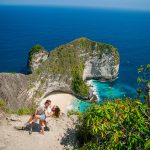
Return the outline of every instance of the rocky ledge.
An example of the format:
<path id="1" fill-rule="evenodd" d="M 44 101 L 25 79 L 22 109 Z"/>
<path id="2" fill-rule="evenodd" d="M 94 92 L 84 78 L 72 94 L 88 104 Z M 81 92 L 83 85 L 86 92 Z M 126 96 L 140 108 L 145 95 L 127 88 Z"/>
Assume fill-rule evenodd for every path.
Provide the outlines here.
<path id="1" fill-rule="evenodd" d="M 0 73 L 0 98 L 6 101 L 10 107 L 20 107 L 20 104 L 27 105 L 31 104 L 31 102 L 43 99 L 43 98 L 56 91 L 59 92 L 69 93 L 81 98 L 86 99 L 90 98 L 92 95 L 88 86 L 85 81 L 91 79 L 104 80 L 111 81 L 117 78 L 119 69 L 119 55 L 117 49 L 112 46 L 112 45 L 96 42 L 86 38 L 80 38 L 68 43 L 60 46 L 49 52 L 45 50 L 42 46 L 38 45 L 33 46 L 29 52 L 28 67 L 32 74 L 27 75 L 17 74 L 11 74 Z"/>

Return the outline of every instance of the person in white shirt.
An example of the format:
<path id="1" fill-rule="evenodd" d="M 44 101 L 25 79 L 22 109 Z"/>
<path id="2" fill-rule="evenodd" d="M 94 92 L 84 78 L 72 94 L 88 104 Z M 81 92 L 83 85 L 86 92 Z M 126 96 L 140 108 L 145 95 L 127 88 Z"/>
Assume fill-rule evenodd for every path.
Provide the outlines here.
<path id="1" fill-rule="evenodd" d="M 44 120 L 45 122 L 45 127 L 47 127 L 45 119 L 47 118 L 45 117 L 51 116 L 52 112 L 51 111 L 51 100 L 46 100 L 46 103 L 45 101 L 44 105 L 38 107 L 33 115 L 31 115 L 31 116 L 27 122 L 26 124 L 25 122 L 25 126 L 30 125 L 30 129 L 29 134 L 33 133 L 32 132 L 32 128 L 33 124 L 39 120 Z"/>

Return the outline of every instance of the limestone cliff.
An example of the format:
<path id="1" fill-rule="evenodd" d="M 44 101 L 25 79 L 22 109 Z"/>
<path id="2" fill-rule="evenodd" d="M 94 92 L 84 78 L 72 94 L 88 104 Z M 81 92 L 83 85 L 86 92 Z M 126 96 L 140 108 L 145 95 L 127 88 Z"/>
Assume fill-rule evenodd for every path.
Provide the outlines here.
<path id="1" fill-rule="evenodd" d="M 14 108 L 18 108 L 28 106 L 31 104 L 31 101 L 28 101 L 27 86 L 27 79 L 26 75 L 20 74 L 5 73 L 1 73 L 0 76 L 0 99 L 5 100 L 8 107 L 12 109 Z"/>
<path id="2" fill-rule="evenodd" d="M 28 68 L 31 72 L 37 69 L 41 63 L 45 61 L 48 57 L 48 52 L 46 51 L 45 50 L 41 45 L 36 45 L 32 47 L 29 53 L 28 64 Z"/>
<path id="3" fill-rule="evenodd" d="M 60 46 L 51 51 L 48 56 L 46 60 L 40 64 L 38 68 L 33 71 L 31 79 L 32 87 L 34 87 L 34 91 L 38 91 L 38 93 L 33 93 L 36 95 L 41 95 L 44 97 L 53 91 L 61 91 L 71 93 L 75 95 L 83 98 L 87 98 L 90 96 L 88 87 L 84 81 L 90 79 L 106 80 L 109 81 L 116 79 L 119 69 L 119 55 L 117 49 L 110 45 L 93 41 L 89 39 L 85 38 L 80 38 L 68 43 Z"/>
<path id="4" fill-rule="evenodd" d="M 68 43 L 60 46 L 56 48 L 48 53 L 41 45 L 37 45 L 30 49 L 29 55 L 28 66 L 32 73 L 26 76 L 19 74 L 0 74 L 0 98 L 4 99 L 9 103 L 7 104 L 12 106 L 19 105 L 17 106 L 26 105 L 26 102 L 36 101 L 41 99 L 47 96 L 53 92 L 56 91 L 64 92 L 73 94 L 78 97 L 82 98 L 87 99 L 92 95 L 88 86 L 86 83 L 86 80 L 91 79 L 105 80 L 110 81 L 116 79 L 119 69 L 119 55 L 117 49 L 110 45 L 93 41 L 89 39 L 85 38 L 80 38 Z"/>
<path id="5" fill-rule="evenodd" d="M 85 68 L 83 74 L 83 79 L 85 80 L 94 79 L 110 81 L 116 79 L 118 75 L 119 65 L 120 64 L 115 64 L 114 61 L 114 57 L 111 53 L 107 54 L 103 53 L 105 54 L 102 54 L 102 58 L 100 60 L 96 55 L 90 59 L 85 62 Z"/>

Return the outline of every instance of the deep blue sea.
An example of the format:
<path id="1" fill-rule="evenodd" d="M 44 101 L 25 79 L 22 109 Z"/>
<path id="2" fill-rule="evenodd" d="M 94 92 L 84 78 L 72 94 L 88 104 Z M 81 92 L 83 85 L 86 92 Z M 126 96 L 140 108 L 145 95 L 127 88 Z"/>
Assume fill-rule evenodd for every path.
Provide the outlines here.
<path id="1" fill-rule="evenodd" d="M 150 63 L 150 12 L 142 12 L 134 11 L 99 9 L 82 8 L 54 7 L 48 7 L 18 6 L 0 6 L 0 72 L 16 72 L 27 73 L 27 68 L 26 66 L 27 62 L 27 58 L 29 50 L 34 44 L 40 44 L 50 51 L 54 48 L 60 45 L 68 42 L 76 38 L 82 37 L 86 37 L 97 41 L 111 44 L 118 48 L 120 55 L 121 62 L 120 65 L 119 78 L 115 82 L 109 83 L 102 83 L 95 81 L 92 82 L 95 85 L 97 94 L 98 94 L 100 99 L 107 98 L 123 97 L 124 95 L 132 97 L 135 95 L 135 90 L 137 86 L 136 82 L 137 74 L 137 68 L 141 65 L 145 64 Z"/>

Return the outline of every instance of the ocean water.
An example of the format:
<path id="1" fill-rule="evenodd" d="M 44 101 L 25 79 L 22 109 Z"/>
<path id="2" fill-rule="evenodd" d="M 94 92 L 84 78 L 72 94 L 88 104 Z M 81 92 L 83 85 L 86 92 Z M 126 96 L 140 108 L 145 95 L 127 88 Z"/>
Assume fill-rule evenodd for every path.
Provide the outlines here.
<path id="1" fill-rule="evenodd" d="M 150 12 L 127 11 L 123 10 L 112 10 L 98 9 L 82 8 L 48 7 L 18 6 L 0 6 L 0 72 L 16 72 L 27 73 L 27 61 L 29 49 L 35 44 L 40 44 L 50 51 L 54 48 L 60 45 L 80 37 L 86 37 L 97 41 L 111 44 L 118 48 L 120 55 L 121 60 L 120 65 L 119 75 L 117 80 L 111 83 L 101 83 L 97 81 L 92 81 L 95 88 L 96 87 L 95 91 L 99 97 L 100 101 L 104 100 L 103 99 L 120 97 L 127 96 L 132 97 L 135 95 L 137 86 L 136 81 L 137 75 L 137 68 L 141 65 L 145 64 L 150 63 Z"/>

